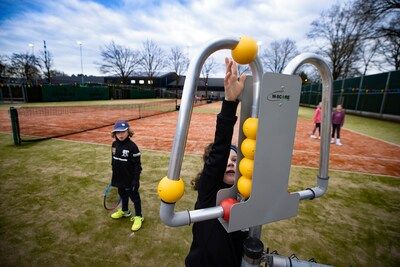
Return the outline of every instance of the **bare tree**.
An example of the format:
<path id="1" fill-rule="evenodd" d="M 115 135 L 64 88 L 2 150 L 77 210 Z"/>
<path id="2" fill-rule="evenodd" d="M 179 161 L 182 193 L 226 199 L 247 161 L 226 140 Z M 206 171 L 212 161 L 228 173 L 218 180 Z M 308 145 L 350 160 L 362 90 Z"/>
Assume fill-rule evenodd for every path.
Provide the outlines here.
<path id="1" fill-rule="evenodd" d="M 32 54 L 26 53 L 15 53 L 11 56 L 10 73 L 17 77 L 25 78 L 27 84 L 31 85 L 36 84 L 37 79 L 40 75 L 40 68 L 41 66 L 38 58 Z"/>
<path id="2" fill-rule="evenodd" d="M 360 49 L 361 49 L 360 55 L 362 67 L 359 67 L 363 69 L 362 74 L 365 75 L 371 65 L 375 65 L 379 63 L 378 62 L 375 58 L 376 55 L 378 51 L 379 46 L 381 45 L 379 41 L 380 40 L 371 40 L 370 42 L 366 41 L 364 41 Z"/>
<path id="3" fill-rule="evenodd" d="M 201 72 L 202 76 L 202 81 L 204 82 L 205 90 L 205 96 L 207 99 L 208 95 L 208 89 L 207 91 L 208 86 L 208 82 L 210 74 L 214 73 L 215 70 L 218 64 L 216 62 L 214 58 L 215 57 L 209 57 L 205 62 L 203 65 Z"/>
<path id="4" fill-rule="evenodd" d="M 7 74 L 9 69 L 8 60 L 7 56 L 3 55 L 0 55 L 0 79 L 4 79 L 8 76 Z"/>
<path id="5" fill-rule="evenodd" d="M 307 64 L 303 65 L 302 65 L 297 72 L 300 76 L 302 78 L 303 84 L 308 83 L 320 83 L 321 81 L 321 77 L 319 72 L 314 66 Z"/>
<path id="6" fill-rule="evenodd" d="M 135 51 L 117 44 L 113 41 L 101 49 L 102 62 L 95 64 L 99 65 L 99 69 L 102 73 L 106 74 L 108 73 L 120 77 L 123 83 L 127 85 L 130 76 L 135 72 L 138 66 L 139 62 L 139 54 Z"/>
<path id="7" fill-rule="evenodd" d="M 369 22 L 370 27 L 368 32 L 371 32 L 370 39 L 374 40 L 378 44 L 376 52 L 374 55 L 378 55 L 379 59 L 383 59 L 383 63 L 379 66 L 386 65 L 393 66 L 395 70 L 399 70 L 400 60 L 400 54 L 399 56 L 400 48 L 400 0 L 356 0 L 354 3 L 353 15 L 360 20 Z"/>
<path id="8" fill-rule="evenodd" d="M 189 59 L 179 46 L 175 46 L 170 49 L 170 52 L 168 58 L 168 63 L 172 69 L 173 69 L 176 74 L 176 80 L 175 78 L 176 86 L 176 90 L 175 94 L 177 99 L 178 95 L 177 92 L 179 83 L 181 78 L 181 75 L 186 72 L 189 64 Z"/>
<path id="9" fill-rule="evenodd" d="M 261 57 L 263 64 L 266 69 L 275 73 L 281 73 L 291 59 L 295 57 L 299 53 L 296 46 L 295 41 L 289 39 L 285 39 L 272 42 L 269 47 L 264 50 Z"/>
<path id="10" fill-rule="evenodd" d="M 400 69 L 400 27 L 399 23 L 395 23 L 391 26 L 394 28 L 390 29 L 391 28 L 387 29 L 388 33 L 386 34 L 385 38 L 382 38 L 381 44 L 378 49 L 378 53 L 383 57 L 385 58 L 387 64 L 394 67 L 395 71 Z M 392 34 L 390 34 L 390 31 L 392 31 Z"/>
<path id="11" fill-rule="evenodd" d="M 52 71 L 51 69 L 51 77 L 69 77 L 69 75 L 62 71 L 57 70 L 53 69 Z"/>
<path id="12" fill-rule="evenodd" d="M 164 51 L 159 47 L 157 43 L 151 40 L 147 40 L 142 43 L 142 49 L 140 52 L 140 65 L 142 69 L 146 74 L 148 78 L 153 78 L 155 74 L 163 69 L 165 65 L 164 55 Z"/>
<path id="13" fill-rule="evenodd" d="M 354 10 L 356 10 L 359 15 L 361 15 L 364 20 L 378 20 L 386 16 L 391 13 L 394 13 L 400 9 L 400 1 L 398 0 L 356 0 L 354 3 Z"/>
<path id="14" fill-rule="evenodd" d="M 308 37 L 322 43 L 318 50 L 318 53 L 325 57 L 329 58 L 331 64 L 333 79 L 344 78 L 358 73 L 357 64 L 359 57 L 360 48 L 362 41 L 368 38 L 370 34 L 369 28 L 371 27 L 372 23 L 371 21 L 364 21 L 355 16 L 351 6 L 348 4 L 343 6 L 337 5 L 332 6 L 328 11 L 324 11 L 318 19 L 312 22 Z"/>
<path id="15" fill-rule="evenodd" d="M 48 83 L 51 84 L 52 71 L 53 63 L 53 57 L 51 53 L 47 50 L 46 41 L 43 41 L 44 45 L 44 49 L 40 54 L 40 59 L 42 63 L 42 69 L 44 76 L 45 76 Z"/>

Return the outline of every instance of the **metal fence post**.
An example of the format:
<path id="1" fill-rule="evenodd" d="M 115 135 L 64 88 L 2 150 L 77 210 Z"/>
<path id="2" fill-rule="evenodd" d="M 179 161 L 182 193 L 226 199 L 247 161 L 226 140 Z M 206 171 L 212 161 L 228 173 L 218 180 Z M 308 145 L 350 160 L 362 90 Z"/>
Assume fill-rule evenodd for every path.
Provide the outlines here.
<path id="1" fill-rule="evenodd" d="M 16 108 L 12 107 L 10 107 L 10 117 L 11 121 L 12 129 L 14 144 L 16 145 L 20 145 L 21 143 L 20 133 L 19 124 L 18 113 Z"/>
<path id="2" fill-rule="evenodd" d="M 340 92 L 339 97 L 337 103 L 338 104 L 344 105 L 342 104 L 344 104 L 343 97 L 344 85 L 346 78 L 343 78 Z"/>
<path id="3" fill-rule="evenodd" d="M 383 112 L 386 98 L 387 92 L 389 85 L 391 74 L 391 72 L 388 72 L 386 83 L 384 91 L 382 100 L 380 110 L 380 114 L 384 113 Z"/>
<path id="4" fill-rule="evenodd" d="M 364 79 L 364 75 L 362 75 L 360 80 L 358 93 L 355 107 L 355 110 L 358 110 L 358 106 L 361 93 L 363 81 Z"/>
<path id="5" fill-rule="evenodd" d="M 13 103 L 13 98 L 12 91 L 10 85 L 6 86 L 8 87 L 9 94 L 10 102 Z"/>
<path id="6" fill-rule="evenodd" d="M 27 87 L 23 86 L 21 88 L 23 100 L 24 102 L 28 102 L 26 88 Z"/>

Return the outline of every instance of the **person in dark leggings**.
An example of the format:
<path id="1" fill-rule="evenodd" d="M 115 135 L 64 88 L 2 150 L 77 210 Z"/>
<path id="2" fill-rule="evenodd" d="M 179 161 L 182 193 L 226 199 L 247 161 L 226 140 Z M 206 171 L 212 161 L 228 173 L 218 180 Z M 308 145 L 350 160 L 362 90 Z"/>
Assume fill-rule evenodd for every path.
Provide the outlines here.
<path id="1" fill-rule="evenodd" d="M 338 104 L 334 112 L 332 114 L 332 137 L 331 142 L 332 144 L 336 143 L 336 145 L 341 146 L 342 146 L 342 144 L 340 140 L 340 132 L 342 125 L 343 127 L 345 117 L 345 113 L 342 107 L 342 105 Z M 335 133 L 336 135 L 336 141 L 335 138 Z"/>
<path id="2" fill-rule="evenodd" d="M 128 207 L 129 197 L 134 204 L 135 212 L 135 216 L 131 219 L 133 222 L 132 231 L 136 231 L 141 228 L 143 220 L 141 205 L 141 199 L 139 193 L 140 182 L 139 180 L 142 169 L 141 164 L 141 154 L 136 144 L 129 138 L 133 136 L 133 131 L 131 130 L 127 121 L 117 121 L 114 126 L 112 133 L 112 137 L 116 140 L 112 144 L 112 176 L 111 185 L 118 188 L 118 192 L 121 198 L 122 208 L 111 214 L 111 218 L 118 219 L 125 217 L 131 217 L 131 213 Z"/>
<path id="3" fill-rule="evenodd" d="M 310 136 L 311 138 L 319 138 L 320 140 L 321 116 L 321 112 L 322 102 L 319 102 L 319 103 L 314 112 L 313 118 L 314 126 L 313 130 Z M 318 137 L 315 134 L 315 133 L 318 128 Z"/>

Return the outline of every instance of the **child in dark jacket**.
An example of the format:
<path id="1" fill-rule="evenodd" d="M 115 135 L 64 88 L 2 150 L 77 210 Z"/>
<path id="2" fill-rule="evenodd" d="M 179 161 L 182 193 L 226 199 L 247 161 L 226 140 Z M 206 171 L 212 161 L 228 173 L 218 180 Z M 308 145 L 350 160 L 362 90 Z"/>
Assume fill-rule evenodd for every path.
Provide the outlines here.
<path id="1" fill-rule="evenodd" d="M 345 115 L 345 113 L 342 107 L 342 105 L 337 105 L 336 109 L 332 114 L 332 135 L 331 144 L 336 143 L 336 145 L 341 146 L 342 146 L 342 144 L 340 140 L 340 130 L 344 123 Z M 335 139 L 335 132 L 336 134 L 336 142 Z"/>
<path id="2" fill-rule="evenodd" d="M 111 185 L 118 188 L 118 192 L 120 196 L 122 204 L 122 208 L 118 210 L 110 216 L 114 219 L 119 219 L 125 217 L 130 217 L 131 213 L 128 207 L 129 197 L 134 204 L 135 211 L 135 215 L 131 220 L 134 222 L 132 226 L 132 231 L 136 231 L 140 229 L 142 224 L 143 219 L 141 207 L 141 201 L 139 193 L 140 181 L 139 182 L 140 174 L 142 169 L 141 164 L 141 154 L 136 144 L 129 138 L 133 136 L 133 133 L 129 126 L 128 122 L 124 121 L 117 121 L 112 131 L 112 136 L 115 140 L 112 144 L 112 176 Z"/>
<path id="3" fill-rule="evenodd" d="M 203 170 L 194 182 L 194 186 L 198 192 L 197 200 L 195 205 L 195 209 L 200 209 L 212 207 L 216 206 L 216 197 L 217 193 L 220 189 L 232 186 L 234 182 L 236 168 L 237 148 L 231 144 L 234 126 L 237 119 L 236 114 L 238 103 L 238 97 L 241 93 L 243 89 L 246 76 L 243 73 L 238 80 L 237 64 L 231 59 L 225 59 L 226 67 L 226 75 L 224 80 L 225 94 L 225 99 L 222 104 L 221 111 L 217 116 L 217 125 L 213 144 L 209 146 L 203 158 L 204 162 Z M 240 266 L 243 252 L 243 241 L 248 236 L 247 232 L 240 231 L 228 233 L 217 219 L 213 219 L 194 223 L 192 228 L 193 238 L 189 253 L 185 261 L 186 266 Z"/>

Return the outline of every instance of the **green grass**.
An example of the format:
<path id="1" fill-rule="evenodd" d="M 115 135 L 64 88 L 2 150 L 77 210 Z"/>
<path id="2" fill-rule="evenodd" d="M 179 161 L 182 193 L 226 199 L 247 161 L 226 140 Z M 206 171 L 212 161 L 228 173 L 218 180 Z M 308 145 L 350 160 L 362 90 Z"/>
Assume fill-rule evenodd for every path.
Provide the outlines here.
<path id="1" fill-rule="evenodd" d="M 145 219 L 143 228 L 133 235 L 130 230 L 131 224 L 129 220 L 112 220 L 102 206 L 102 192 L 110 177 L 110 146 L 52 140 L 13 147 L 11 135 L 0 134 L 0 192 L 3 197 L 0 203 L 0 262 L 6 266 L 56 265 L 79 266 L 97 265 L 172 266 L 182 266 L 191 242 L 191 227 L 170 228 L 162 224 L 159 218 L 159 201 L 156 191 L 158 181 L 167 174 L 169 154 L 143 151 L 143 172 L 141 178 L 141 194 Z M 263 226 L 262 239 L 266 247 L 288 256 L 294 253 L 301 259 L 315 258 L 318 262 L 340 266 L 399 266 L 400 259 L 400 179 L 342 172 L 331 172 L 330 186 L 325 196 L 315 200 L 301 202 L 298 217 Z M 185 156 L 181 174 L 186 183 L 186 192 L 182 200 L 178 202 L 176 210 L 192 209 L 197 194 L 188 186 L 190 179 L 200 170 L 201 156 Z M 290 190 L 295 191 L 314 185 L 316 170 L 295 167 L 291 169 Z"/>
<path id="2" fill-rule="evenodd" d="M 346 114 L 344 128 L 379 139 L 396 144 L 400 145 L 400 123 L 393 122 L 380 120 L 371 118 L 367 118 L 348 114 Z M 313 108 L 300 107 L 299 112 L 299 117 L 304 119 L 311 120 L 314 110 Z"/>

